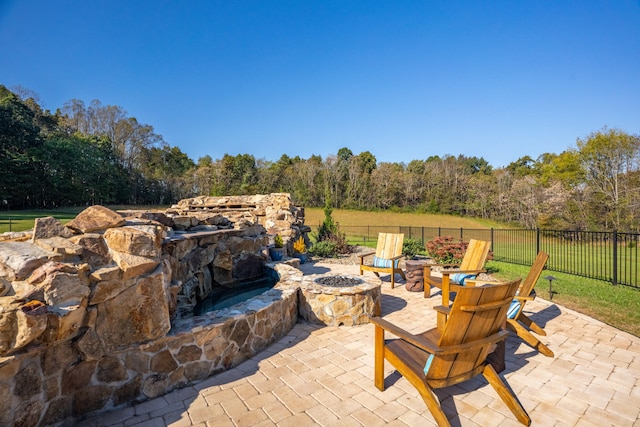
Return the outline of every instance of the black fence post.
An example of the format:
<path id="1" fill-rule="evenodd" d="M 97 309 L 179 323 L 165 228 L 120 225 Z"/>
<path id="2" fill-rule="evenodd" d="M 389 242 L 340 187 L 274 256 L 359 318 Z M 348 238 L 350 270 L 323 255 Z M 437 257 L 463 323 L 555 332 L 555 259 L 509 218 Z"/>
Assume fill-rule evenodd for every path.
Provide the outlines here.
<path id="1" fill-rule="evenodd" d="M 494 252 L 494 229 L 493 226 L 490 230 L 490 235 L 491 247 L 491 251 Z M 495 257 L 495 252 L 494 255 Z"/>
<path id="2" fill-rule="evenodd" d="M 617 285 L 618 273 L 617 263 L 618 259 L 618 234 L 617 230 L 613 230 L 613 246 L 612 255 L 613 259 L 612 272 L 612 285 L 615 286 Z"/>
<path id="3" fill-rule="evenodd" d="M 540 248 L 540 228 L 536 228 L 536 254 L 538 254 L 539 253 L 541 249 Z"/>

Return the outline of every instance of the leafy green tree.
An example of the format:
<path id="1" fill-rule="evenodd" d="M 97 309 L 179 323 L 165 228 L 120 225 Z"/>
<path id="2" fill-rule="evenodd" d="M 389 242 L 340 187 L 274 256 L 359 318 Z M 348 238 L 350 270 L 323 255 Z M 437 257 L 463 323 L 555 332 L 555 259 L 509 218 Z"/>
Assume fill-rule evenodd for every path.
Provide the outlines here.
<path id="1" fill-rule="evenodd" d="M 233 195 L 252 194 L 258 179 L 257 168 L 255 159 L 252 155 L 246 154 L 241 154 L 234 156 L 225 154 L 221 160 L 217 161 L 214 165 L 214 169 L 212 187 L 212 194 L 217 196 L 228 195 Z"/>
<path id="2" fill-rule="evenodd" d="M 639 173 L 640 161 L 640 137 L 615 129 L 606 128 L 590 134 L 586 139 L 578 139 L 577 144 L 579 155 L 585 174 L 586 181 L 594 194 L 603 200 L 595 200 L 599 207 L 606 206 L 604 227 L 618 229 L 637 226 L 637 219 L 633 215 L 633 205 L 640 194 L 640 189 L 634 185 L 634 176 Z"/>
<path id="3" fill-rule="evenodd" d="M 0 85 L 0 203 L 7 208 L 24 208 L 33 206 L 38 190 L 38 177 L 36 173 L 39 169 L 36 154 L 42 143 L 40 136 L 40 129 L 35 122 L 35 113 L 15 95 L 4 86 Z"/>

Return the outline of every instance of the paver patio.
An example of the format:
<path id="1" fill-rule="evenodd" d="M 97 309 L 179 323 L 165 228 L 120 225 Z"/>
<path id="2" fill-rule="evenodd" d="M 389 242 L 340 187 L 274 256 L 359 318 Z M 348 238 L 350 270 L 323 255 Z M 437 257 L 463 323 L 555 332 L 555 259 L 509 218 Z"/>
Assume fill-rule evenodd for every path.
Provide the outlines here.
<path id="1" fill-rule="evenodd" d="M 134 406 L 105 414 L 82 423 L 91 426 L 313 426 L 428 426 L 436 424 L 417 391 L 386 363 L 386 390 L 382 393 L 373 384 L 373 326 L 369 324 L 350 327 L 325 327 L 299 322 L 286 337 L 237 367 L 194 385 Z M 506 341 L 506 370 L 502 373 L 532 418 L 532 426 L 640 426 L 640 339 L 584 315 L 539 298 L 526 306 L 529 315 L 548 332 L 542 340 L 555 352 L 556 358 L 545 357 L 526 345 L 513 334 Z M 462 384 L 435 391 L 453 426 L 521 426 L 481 376 Z M 436 316 L 431 307 L 439 303 L 440 297 L 424 299 L 421 292 L 407 292 L 401 282 L 393 291 L 384 275 L 382 310 L 384 317 L 410 331 L 417 332 L 435 326 Z M 321 263 L 301 265 L 304 275 L 332 273 L 358 275 L 358 266 Z"/>

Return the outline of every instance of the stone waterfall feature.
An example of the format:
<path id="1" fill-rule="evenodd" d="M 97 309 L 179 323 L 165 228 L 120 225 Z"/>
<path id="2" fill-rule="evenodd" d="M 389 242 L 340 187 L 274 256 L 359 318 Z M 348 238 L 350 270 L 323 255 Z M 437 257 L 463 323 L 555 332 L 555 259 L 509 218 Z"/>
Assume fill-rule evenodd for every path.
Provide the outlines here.
<path id="1" fill-rule="evenodd" d="M 0 424 L 29 426 L 52 425 L 157 396 L 236 365 L 286 334 L 296 321 L 299 271 L 284 264 L 275 266 L 282 279 L 276 288 L 250 304 L 246 317 L 231 311 L 188 318 L 194 304 L 215 286 L 233 286 L 234 281 L 258 274 L 266 259 L 266 247 L 274 234 L 281 234 L 289 242 L 307 234 L 302 211 L 292 205 L 288 194 L 279 193 L 270 195 L 188 199 L 165 211 L 137 211 L 115 212 L 100 206 L 90 207 L 64 226 L 52 218 L 37 219 L 33 231 L 0 235 L 0 397 Z"/>

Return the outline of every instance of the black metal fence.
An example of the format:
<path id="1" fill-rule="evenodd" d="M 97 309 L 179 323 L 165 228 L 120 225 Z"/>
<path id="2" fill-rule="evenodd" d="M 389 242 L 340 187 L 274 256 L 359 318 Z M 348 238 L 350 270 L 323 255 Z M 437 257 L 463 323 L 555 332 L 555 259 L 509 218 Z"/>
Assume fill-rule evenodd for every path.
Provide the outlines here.
<path id="1" fill-rule="evenodd" d="M 13 231 L 13 221 L 10 217 L 9 219 L 0 219 L 0 233 L 2 232 L 9 231 Z"/>
<path id="2" fill-rule="evenodd" d="M 550 256 L 547 266 L 548 270 L 606 281 L 614 285 L 618 284 L 640 288 L 640 263 L 638 247 L 640 243 L 640 233 L 569 231 L 534 229 L 478 229 L 398 226 L 341 226 L 341 231 L 345 232 L 349 241 L 354 244 L 363 244 L 376 242 L 378 233 L 382 232 L 395 233 L 404 233 L 405 239 L 410 238 L 420 240 L 422 244 L 439 236 L 449 236 L 466 241 L 470 239 L 488 240 L 492 242 L 493 260 L 522 265 L 531 265 L 539 251 L 546 251 Z"/>

